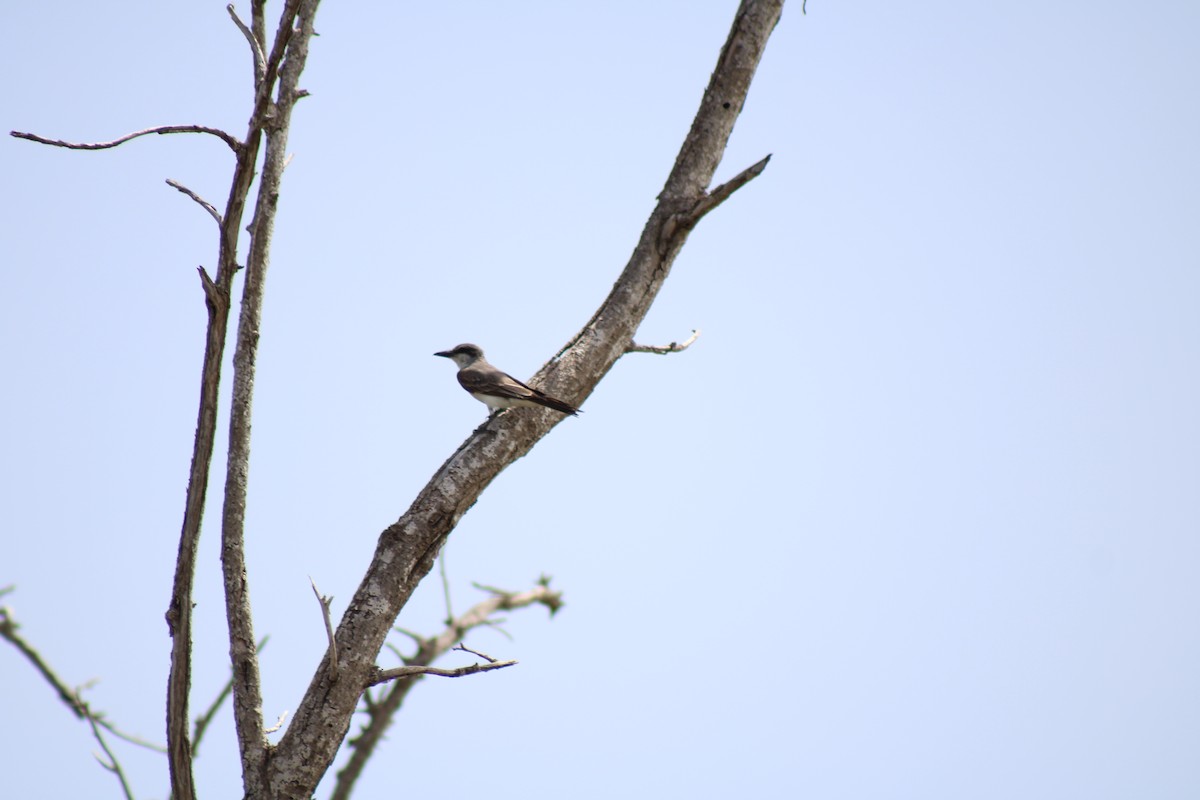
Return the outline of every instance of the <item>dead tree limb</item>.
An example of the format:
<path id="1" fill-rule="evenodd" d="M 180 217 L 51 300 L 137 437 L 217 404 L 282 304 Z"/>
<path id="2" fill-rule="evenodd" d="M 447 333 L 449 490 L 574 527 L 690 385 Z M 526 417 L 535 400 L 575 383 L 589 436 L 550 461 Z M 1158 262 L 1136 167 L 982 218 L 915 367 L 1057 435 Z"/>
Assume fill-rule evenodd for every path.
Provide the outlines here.
<path id="1" fill-rule="evenodd" d="M 305 696 L 267 766 L 272 797 L 308 799 L 336 754 L 362 693 L 375 671 L 375 659 L 396 617 L 419 582 L 430 571 L 446 537 L 500 471 L 527 452 L 560 421 L 556 413 L 531 411 L 525 415 L 503 414 L 492 418 L 471 435 L 436 473 L 399 520 L 382 532 L 371 564 L 342 619 L 337 632 L 341 662 L 338 681 L 332 682 L 324 665 L 317 669 Z M 767 41 L 782 11 L 782 0 L 743 0 L 690 130 L 629 263 L 596 314 L 531 381 L 548 392 L 578 406 L 623 354 L 659 291 L 701 208 Z"/>
<path id="2" fill-rule="evenodd" d="M 173 799 L 190 800 L 194 797 L 188 706 L 191 678 L 191 595 L 194 578 L 196 553 L 215 440 L 219 384 L 228 326 L 232 280 L 238 269 L 237 252 L 243 219 L 280 66 L 292 36 L 301 0 L 286 0 L 272 48 L 263 71 L 258 71 L 258 51 L 255 55 L 255 102 L 234 170 L 229 197 L 221 220 L 216 279 L 212 280 L 201 270 L 209 316 L 203 360 L 198 418 L 171 601 L 166 616 L 173 639 L 170 673 L 168 683 L 168 741 Z M 258 682 L 253 632 L 239 629 L 231 650 L 234 673 L 234 702 L 245 781 L 256 780 L 245 772 L 248 765 L 260 776 L 265 746 L 258 689 L 247 690 L 247 684 Z M 259 52 L 266 46 L 261 4 L 254 0 L 254 38 Z M 244 721 L 251 715 L 258 717 L 257 727 Z M 240 576 L 245 586 L 244 564 Z"/>
<path id="3" fill-rule="evenodd" d="M 267 140 L 252 221 L 235 351 L 226 476 L 222 514 L 222 564 L 234 686 L 234 715 L 241 756 L 244 792 L 247 798 L 274 797 L 266 786 L 268 745 L 262 712 L 262 696 L 244 549 L 244 530 L 250 454 L 250 422 L 265 283 L 280 186 L 287 159 L 286 149 L 292 112 L 299 96 L 298 81 L 306 63 L 318 0 L 290 0 L 286 3 L 271 53 L 262 71 L 255 55 L 257 91 L 252 131 L 261 130 Z M 255 35 L 250 36 L 252 46 L 259 41 Z M 271 97 L 277 75 L 278 88 Z"/>
<path id="4" fill-rule="evenodd" d="M 318 0 L 286 0 L 270 53 L 266 54 L 265 0 L 251 0 L 251 25 L 249 30 L 229 5 L 228 12 L 253 52 L 255 96 L 244 141 L 220 129 L 197 125 L 164 125 L 137 131 L 107 142 L 76 143 L 13 131 L 14 137 L 68 149 L 105 150 L 149 134 L 200 133 L 220 137 L 235 152 L 236 162 L 224 214 L 177 181 L 169 184 L 198 202 L 220 226 L 216 278 L 199 268 L 208 316 L 196 430 L 172 594 L 166 615 L 172 645 L 167 694 L 167 737 L 173 799 L 194 799 L 188 708 L 191 679 L 191 614 L 196 552 L 215 439 L 219 382 L 228 326 L 232 280 L 238 270 L 237 251 L 248 197 L 264 135 L 268 138 L 259 195 L 255 206 L 235 362 L 234 398 L 223 523 L 223 564 L 234 676 L 234 706 L 247 797 L 261 796 L 267 747 L 261 714 L 261 695 L 241 542 L 248 455 L 248 425 L 263 284 L 281 175 L 286 161 L 287 130 L 294 101 L 306 94 L 295 86 L 303 69 Z"/>
<path id="5" fill-rule="evenodd" d="M 202 367 L 199 409 L 172 595 L 166 618 L 173 641 L 168 686 L 168 751 L 174 799 L 189 800 L 194 797 L 191 745 L 188 736 L 188 707 L 191 673 L 191 598 L 196 552 L 213 451 L 221 366 L 228 326 L 230 290 L 238 266 L 236 259 L 242 221 L 264 133 L 270 136 L 262 186 L 252 226 L 251 263 L 255 270 L 247 281 L 235 365 L 240 365 L 243 378 L 235 383 L 235 419 L 231 426 L 231 454 L 227 488 L 233 486 L 233 502 L 227 493 L 223 521 L 226 586 L 234 670 L 235 712 L 242 752 L 248 796 L 261 778 L 266 749 L 261 716 L 256 659 L 240 540 L 248 448 L 245 443 L 253 375 L 253 340 L 257 339 L 262 286 L 291 109 L 300 92 L 294 86 L 303 67 L 317 0 L 286 0 L 269 58 L 264 53 L 266 38 L 263 0 L 252 0 L 252 25 L 249 30 L 229 5 L 230 16 L 246 37 L 254 59 L 255 102 L 244 141 L 221 130 L 199 125 L 155 126 L 105 142 L 75 143 L 14 131 L 14 137 L 70 149 L 95 150 L 111 148 L 148 134 L 199 133 L 221 137 L 237 156 L 225 214 L 176 181 L 168 183 L 200 204 L 221 227 L 215 280 L 200 270 L 209 319 Z M 275 89 L 285 54 L 289 56 L 276 98 Z M 291 47 L 298 16 L 303 19 L 300 35 Z"/>
<path id="6" fill-rule="evenodd" d="M 310 581 L 314 593 L 320 605 L 330 650 L 328 662 L 333 673 L 331 677 L 336 681 L 337 675 L 338 661 L 336 640 L 331 619 L 330 612 L 333 597 L 322 595 L 310 575 Z"/>
<path id="7" fill-rule="evenodd" d="M 57 139 L 53 139 L 26 132 L 10 131 L 11 136 L 43 144 L 70 149 L 93 151 L 113 148 L 139 137 L 154 134 L 197 133 L 215 136 L 225 142 L 238 155 L 243 145 L 236 137 L 220 129 L 198 125 L 163 125 L 149 128 L 133 132 L 109 141 L 85 143 L 75 143 Z"/>
<path id="8" fill-rule="evenodd" d="M 485 664 L 478 663 L 462 667 L 449 669 L 429 666 L 405 666 L 378 671 L 370 681 L 370 685 L 375 685 L 395 680 L 427 675 L 446 677 L 461 677 L 516 665 L 518 661 L 513 660 L 505 661 L 491 661 Z"/>
<path id="9" fill-rule="evenodd" d="M 9 642 L 33 665 L 35 669 L 54 690 L 64 704 L 77 718 L 87 721 L 93 730 L 93 734 L 107 752 L 108 748 L 97 729 L 101 727 L 126 742 L 160 753 L 166 753 L 166 748 L 124 731 L 108 720 L 103 713 L 93 710 L 83 698 L 81 688 L 70 688 L 47 662 L 37 649 L 17 633 L 20 627 L 12 612 L 6 605 L 0 608 L 0 638 Z M 6 587 L 0 591 L 0 595 L 8 593 L 12 587 Z M 110 752 L 110 760 L 114 765 L 117 761 Z"/>
<path id="10" fill-rule="evenodd" d="M 553 616 L 563 605 L 561 593 L 549 588 L 549 578 L 543 577 L 534 588 L 524 592 L 510 592 L 490 587 L 476 586 L 481 590 L 489 592 L 492 596 L 473 606 L 461 616 L 449 620 L 444 630 L 436 636 L 425 638 L 409 633 L 405 633 L 417 642 L 417 650 L 413 655 L 403 658 L 405 668 L 425 668 L 447 652 L 473 628 L 495 624 L 494 616 L 497 612 L 514 610 L 537 604 L 545 606 Z M 367 719 L 360 731 L 349 743 L 350 757 L 338 773 L 329 800 L 348 800 L 356 783 L 411 689 L 421 681 L 421 675 L 396 681 L 375 701 L 365 694 Z"/>

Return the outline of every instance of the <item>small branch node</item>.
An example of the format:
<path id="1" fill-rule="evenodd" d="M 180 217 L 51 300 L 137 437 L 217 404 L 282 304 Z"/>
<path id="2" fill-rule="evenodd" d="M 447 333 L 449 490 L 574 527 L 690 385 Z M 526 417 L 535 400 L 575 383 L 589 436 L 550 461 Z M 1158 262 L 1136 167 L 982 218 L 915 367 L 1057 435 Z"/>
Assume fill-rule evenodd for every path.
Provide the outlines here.
<path id="1" fill-rule="evenodd" d="M 81 703 L 86 718 L 91 728 L 94 737 L 108 758 L 108 764 L 96 752 L 94 755 L 103 768 L 115 775 L 120 782 L 124 796 L 129 800 L 134 800 L 133 793 L 119 761 L 108 745 L 100 729 L 103 723 L 88 707 L 85 703 Z M 76 689 L 76 696 L 81 689 Z"/>

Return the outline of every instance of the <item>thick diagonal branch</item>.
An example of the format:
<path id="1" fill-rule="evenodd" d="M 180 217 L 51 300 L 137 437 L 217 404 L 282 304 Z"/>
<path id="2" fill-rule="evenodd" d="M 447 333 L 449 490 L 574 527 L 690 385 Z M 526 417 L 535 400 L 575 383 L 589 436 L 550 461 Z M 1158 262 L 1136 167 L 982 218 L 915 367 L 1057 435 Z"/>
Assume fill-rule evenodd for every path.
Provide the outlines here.
<path id="1" fill-rule="evenodd" d="M 277 798 L 308 798 L 336 754 L 363 689 L 375 669 L 374 661 L 396 616 L 432 565 L 446 537 L 500 471 L 530 450 L 560 419 L 551 411 L 497 415 L 483 425 L 443 464 L 402 517 L 381 533 L 373 560 L 337 629 L 341 674 L 334 683 L 323 666 L 315 671 L 313 681 L 270 761 L 270 786 Z M 533 380 L 544 390 L 575 404 L 587 396 L 626 350 L 659 291 L 690 229 L 690 213 L 705 197 L 769 37 L 782 12 L 782 0 L 743 0 L 690 130 L 632 256 L 613 289 L 591 320 Z"/>

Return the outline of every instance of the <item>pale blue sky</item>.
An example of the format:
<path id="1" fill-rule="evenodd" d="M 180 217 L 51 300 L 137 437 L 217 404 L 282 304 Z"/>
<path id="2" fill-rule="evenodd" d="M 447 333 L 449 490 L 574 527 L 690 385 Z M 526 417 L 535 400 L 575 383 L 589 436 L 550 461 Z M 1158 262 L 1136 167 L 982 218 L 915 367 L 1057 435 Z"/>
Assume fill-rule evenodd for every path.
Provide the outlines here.
<path id="1" fill-rule="evenodd" d="M 359 796 L 921 798 L 1194 798 L 1200 795 L 1200 234 L 1200 5 L 1191 2 L 907 3 L 790 3 L 773 37 L 717 179 L 774 153 L 769 170 L 699 225 L 637 339 L 652 344 L 704 333 L 684 355 L 626 357 L 573 418 L 498 479 L 452 534 L 448 554 L 457 610 L 480 599 L 470 581 L 521 589 L 550 572 L 568 604 L 552 622 L 538 609 L 511 615 L 512 641 L 485 631 L 468 643 L 522 664 L 499 674 L 421 684 L 361 783 Z M 690 122 L 737 3 L 326 4 L 295 117 L 268 289 L 256 399 L 248 549 L 256 630 L 273 638 L 262 659 L 266 717 L 294 709 L 326 644 L 308 576 L 344 611 L 382 528 L 397 518 L 433 471 L 485 415 L 433 351 L 476 340 L 502 369 L 527 377 L 588 319 L 627 259 Z M 169 640 L 164 627 L 194 423 L 205 314 L 195 267 L 216 259 L 212 219 L 162 181 L 173 177 L 223 206 L 232 159 L 217 139 L 154 136 L 104 153 L 74 153 L 7 139 L 0 146 L 4 288 L 0 469 L 1 584 L 27 635 L 70 682 L 100 679 L 88 697 L 124 728 L 161 740 Z M 245 132 L 251 61 L 221 2 L 9 3 L 0 14 L 0 127 L 77 140 L 105 139 L 152 124 L 202 123 Z M 0 765 L 11 797 L 117 797 L 116 782 L 91 761 L 92 739 L 12 649 L 0 649 Z M 228 675 L 214 513 L 200 542 L 194 707 L 206 704 Z M 201 796 L 238 797 L 240 778 L 227 709 L 196 762 Z M 164 760 L 120 746 L 139 798 L 166 796 Z M 426 583 L 399 623 L 431 634 L 444 612 L 439 585 Z"/>

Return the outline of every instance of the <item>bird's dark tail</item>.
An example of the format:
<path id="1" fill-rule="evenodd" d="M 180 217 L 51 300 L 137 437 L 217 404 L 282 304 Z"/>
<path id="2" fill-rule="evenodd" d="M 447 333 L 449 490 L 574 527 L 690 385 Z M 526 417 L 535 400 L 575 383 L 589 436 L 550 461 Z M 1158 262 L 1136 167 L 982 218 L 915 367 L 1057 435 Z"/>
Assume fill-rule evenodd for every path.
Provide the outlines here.
<path id="1" fill-rule="evenodd" d="M 565 402 L 552 397 L 541 392 L 535 389 L 533 395 L 530 399 L 539 404 L 560 412 L 571 415 L 578 415 L 579 409 Z"/>

